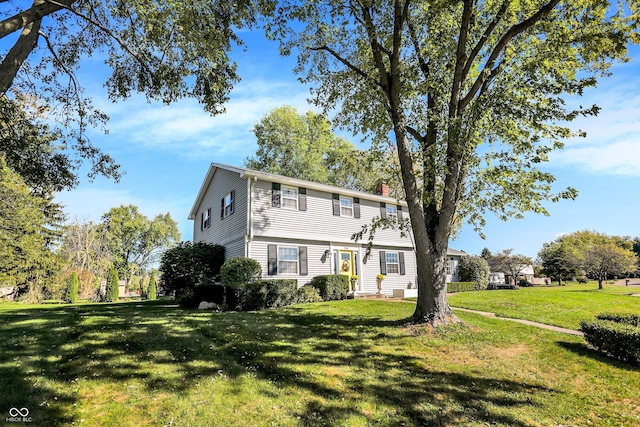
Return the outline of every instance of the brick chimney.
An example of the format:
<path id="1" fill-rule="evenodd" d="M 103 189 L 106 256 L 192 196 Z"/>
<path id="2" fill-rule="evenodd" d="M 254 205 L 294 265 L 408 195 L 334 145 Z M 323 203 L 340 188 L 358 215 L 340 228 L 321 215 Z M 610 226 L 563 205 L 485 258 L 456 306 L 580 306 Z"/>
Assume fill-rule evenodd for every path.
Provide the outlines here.
<path id="1" fill-rule="evenodd" d="M 376 188 L 375 194 L 380 195 L 387 197 L 389 197 L 389 188 L 388 184 L 384 182 L 380 182 Z"/>

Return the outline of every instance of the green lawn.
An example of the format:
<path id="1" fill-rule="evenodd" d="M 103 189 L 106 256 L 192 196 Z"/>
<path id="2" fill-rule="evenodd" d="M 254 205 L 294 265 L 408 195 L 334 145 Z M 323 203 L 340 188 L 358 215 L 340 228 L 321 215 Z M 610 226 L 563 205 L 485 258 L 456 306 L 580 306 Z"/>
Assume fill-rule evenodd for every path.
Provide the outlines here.
<path id="1" fill-rule="evenodd" d="M 413 311 L 413 304 L 365 300 L 352 300 L 304 305 L 252 313 L 212 313 L 183 310 L 166 301 L 50 306 L 26 306 L 10 303 L 0 304 L 0 422 L 5 421 L 10 408 L 28 408 L 32 426 L 78 425 L 89 426 L 412 426 L 416 425 L 439 426 L 543 426 L 588 425 L 635 426 L 640 424 L 640 369 L 609 360 L 586 348 L 581 338 L 467 313 L 459 313 L 466 326 L 433 331 L 425 327 L 405 326 L 405 320 Z"/>
<path id="2" fill-rule="evenodd" d="M 593 320 L 596 314 L 607 311 L 618 313 L 640 313 L 640 297 L 630 295 L 634 293 L 640 294 L 640 286 L 620 286 L 605 284 L 603 290 L 598 290 L 597 281 L 586 284 L 571 283 L 566 286 L 547 286 L 525 287 L 518 290 L 505 290 L 457 293 L 449 296 L 450 306 L 466 308 L 495 313 L 502 317 L 519 318 L 577 330 L 581 320 Z"/>

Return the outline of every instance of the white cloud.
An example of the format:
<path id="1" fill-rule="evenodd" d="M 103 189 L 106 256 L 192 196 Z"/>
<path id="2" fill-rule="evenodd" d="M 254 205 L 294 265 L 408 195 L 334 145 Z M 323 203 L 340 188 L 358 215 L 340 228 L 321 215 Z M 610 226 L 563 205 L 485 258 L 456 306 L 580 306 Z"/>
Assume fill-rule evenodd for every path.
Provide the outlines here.
<path id="1" fill-rule="evenodd" d="M 577 167 L 596 173 L 614 175 L 640 176 L 640 117 L 640 97 L 637 93 L 637 87 L 630 85 L 628 80 L 618 79 L 614 84 L 594 90 L 589 96 L 582 100 L 583 105 L 597 104 L 602 108 L 601 113 L 596 117 L 581 118 L 572 124 L 572 128 L 584 130 L 587 134 L 587 138 L 574 138 L 566 142 L 564 150 L 552 154 L 551 160 L 554 165 Z M 640 70 L 640 65 L 635 68 Z"/>
<path id="2" fill-rule="evenodd" d="M 185 99 L 168 106 L 160 103 L 149 103 L 141 96 L 135 96 L 125 102 L 115 104 L 103 102 L 98 106 L 106 111 L 111 118 L 108 124 L 110 138 L 116 138 L 140 146 L 171 151 L 187 157 L 200 156 L 202 148 L 216 148 L 222 151 L 237 151 L 239 147 L 244 147 L 248 155 L 252 154 L 255 140 L 251 130 L 256 122 L 270 110 L 286 104 L 296 107 L 301 113 L 312 108 L 307 102 L 308 91 L 303 85 L 282 81 L 269 81 L 257 79 L 240 83 L 232 92 L 224 114 L 213 116 L 203 110 L 203 106 L 191 99 Z"/>

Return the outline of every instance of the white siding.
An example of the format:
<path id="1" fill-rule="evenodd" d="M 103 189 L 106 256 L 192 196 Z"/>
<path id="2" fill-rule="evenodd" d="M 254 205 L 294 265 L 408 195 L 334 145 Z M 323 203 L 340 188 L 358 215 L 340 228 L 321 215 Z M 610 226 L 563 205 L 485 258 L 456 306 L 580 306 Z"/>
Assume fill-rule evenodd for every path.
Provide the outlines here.
<path id="1" fill-rule="evenodd" d="M 258 237 L 250 243 L 250 253 L 252 258 L 259 262 L 262 268 L 262 277 L 266 279 L 285 278 L 290 278 L 297 279 L 299 286 L 306 285 L 314 276 L 331 274 L 331 262 L 330 257 L 324 257 L 324 253 L 329 247 L 329 242 L 313 242 L 301 240 L 283 239 L 266 239 Z M 296 247 L 303 246 L 307 248 L 307 258 L 308 274 L 304 276 L 291 274 L 268 275 L 268 254 L 267 252 L 269 244 L 274 244 L 279 246 Z"/>
<path id="2" fill-rule="evenodd" d="M 406 250 L 390 247 L 372 247 L 371 256 L 363 266 L 363 292 L 368 293 L 378 293 L 376 276 L 381 273 L 380 256 L 380 251 L 391 252 L 401 252 L 404 254 L 405 266 L 405 274 L 402 275 L 398 273 L 385 275 L 385 279 L 382 286 L 382 293 L 386 295 L 392 296 L 394 289 L 406 289 L 409 282 L 411 282 L 413 288 L 416 288 L 416 271 L 417 271 L 415 254 L 413 250 Z"/>
<path id="3" fill-rule="evenodd" d="M 234 241 L 225 244 L 225 260 L 233 257 L 245 257 L 245 238 L 244 236 Z"/>
<path id="4" fill-rule="evenodd" d="M 352 242 L 351 236 L 362 229 L 363 225 L 369 224 L 373 218 L 380 215 L 380 202 L 360 198 L 361 218 L 345 217 L 333 215 L 332 193 L 307 189 L 307 211 L 272 207 L 272 182 L 259 181 L 254 185 L 253 198 L 253 235 L 276 238 L 287 237 L 302 240 L 339 242 Z M 410 248 L 413 246 L 409 237 L 400 237 L 400 232 L 392 230 L 379 230 L 376 235 L 375 242 L 380 244 Z M 405 208 L 403 213 L 406 218 L 408 214 Z"/>
<path id="5" fill-rule="evenodd" d="M 204 241 L 225 246 L 242 238 L 246 235 L 247 211 L 247 181 L 237 173 L 218 168 L 213 177 L 198 208 L 194 223 L 194 242 Z M 234 213 L 222 219 L 220 213 L 221 201 L 231 191 L 235 191 Z M 201 213 L 211 207 L 211 226 L 201 230 Z M 241 256 L 245 254 L 243 248 Z"/>

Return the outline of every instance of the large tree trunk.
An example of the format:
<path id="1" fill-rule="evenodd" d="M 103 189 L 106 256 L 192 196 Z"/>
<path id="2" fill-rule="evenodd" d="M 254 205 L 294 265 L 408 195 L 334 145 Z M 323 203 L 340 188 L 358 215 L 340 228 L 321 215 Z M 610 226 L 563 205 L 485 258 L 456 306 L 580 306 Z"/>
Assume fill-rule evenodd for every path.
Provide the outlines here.
<path id="1" fill-rule="evenodd" d="M 448 303 L 446 280 L 446 250 L 447 246 L 445 242 L 443 250 L 441 244 L 439 250 L 434 248 L 429 251 L 418 250 L 416 245 L 416 255 L 418 270 L 418 299 L 415 311 L 412 317 L 415 322 L 420 323 L 428 323 L 434 326 L 439 326 L 454 323 L 459 323 L 460 321 L 452 312 Z"/>
<path id="2" fill-rule="evenodd" d="M 382 51 L 376 40 L 375 30 L 367 9 L 363 7 L 363 14 L 369 34 L 375 65 L 379 72 L 379 86 L 383 91 L 388 102 L 387 106 L 393 127 L 403 183 L 414 239 L 417 264 L 417 272 L 418 298 L 413 320 L 419 323 L 428 323 L 435 326 L 461 322 L 453 314 L 448 304 L 446 289 L 446 255 L 454 204 L 443 202 L 443 210 L 438 210 L 435 201 L 425 205 L 415 174 L 411 145 L 408 139 L 407 123 L 401 95 L 402 84 L 401 80 L 402 72 L 401 68 L 402 40 L 406 15 L 405 4 L 397 0 L 394 4 L 394 19 L 393 48 L 391 54 Z M 426 165 L 425 174 L 431 174 L 431 178 L 435 179 L 435 161 Z M 384 56 L 389 56 L 388 71 Z M 427 136 L 435 141 L 435 134 L 431 133 Z M 435 188 L 435 180 L 427 189 Z M 421 143 L 429 144 L 428 140 Z"/>
<path id="3" fill-rule="evenodd" d="M 413 320 L 417 323 L 428 323 L 434 326 L 438 326 L 461 322 L 452 312 L 448 303 L 446 281 L 446 257 L 449 233 L 442 231 L 438 232 L 431 226 L 433 233 L 429 233 L 422 198 L 413 171 L 413 162 L 405 128 L 404 115 L 399 107 L 393 116 L 394 128 L 405 193 L 414 239 L 417 267 L 418 298 Z M 439 218 L 429 218 L 432 222 L 437 223 Z"/>

